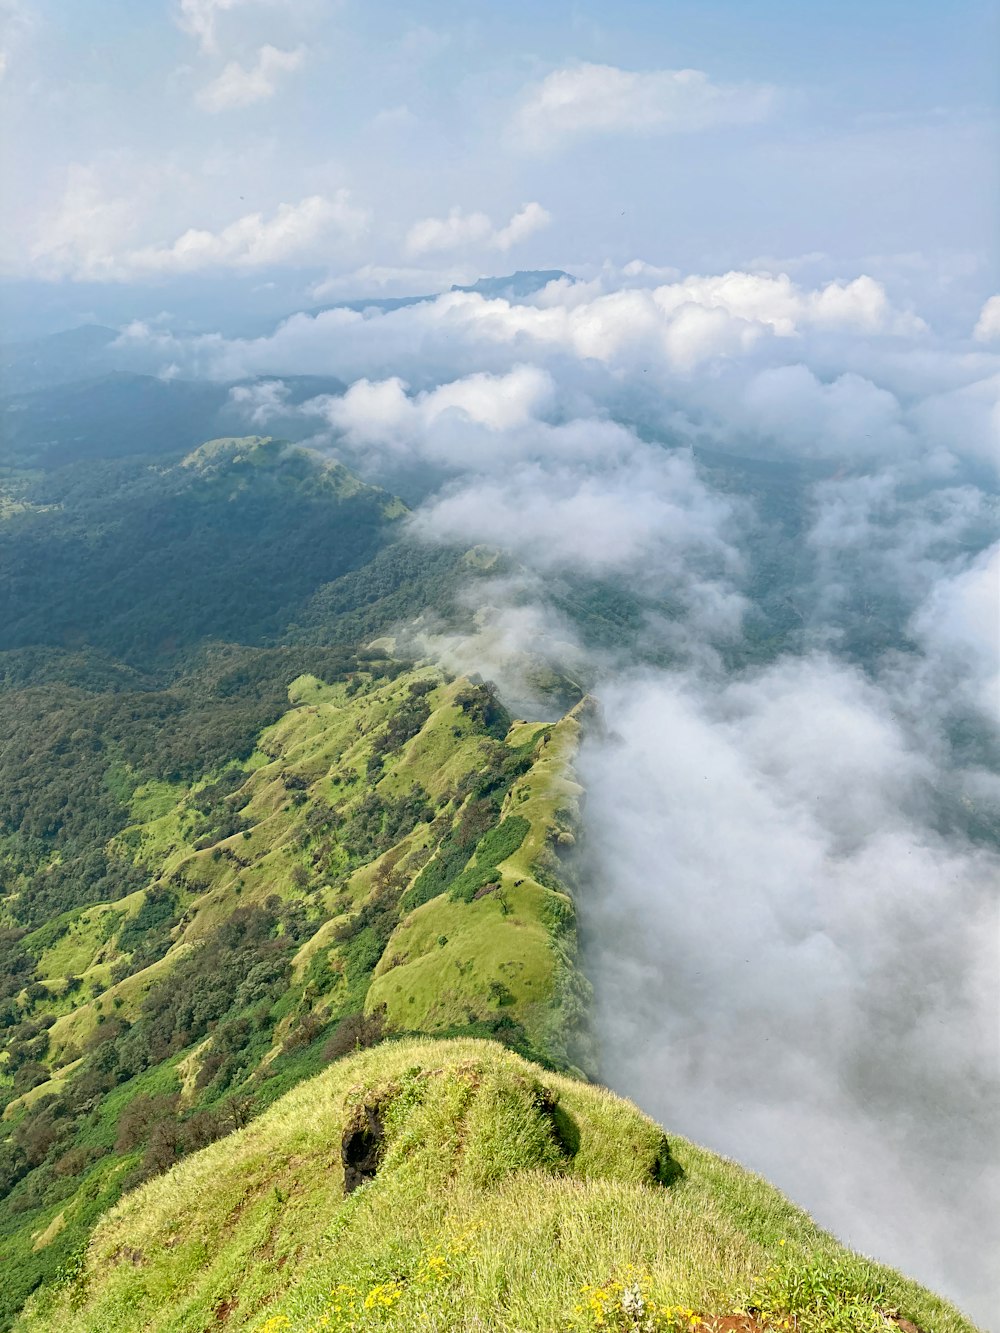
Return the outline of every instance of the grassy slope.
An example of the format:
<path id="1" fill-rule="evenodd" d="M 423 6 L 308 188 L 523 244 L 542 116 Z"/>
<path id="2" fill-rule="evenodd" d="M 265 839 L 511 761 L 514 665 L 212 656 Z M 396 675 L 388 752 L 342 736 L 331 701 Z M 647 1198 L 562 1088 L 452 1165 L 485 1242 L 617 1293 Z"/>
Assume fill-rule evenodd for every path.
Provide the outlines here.
<path id="1" fill-rule="evenodd" d="M 753 1306 L 798 1311 L 796 1327 L 850 1330 L 891 1326 L 877 1310 L 893 1310 L 933 1333 L 972 1329 L 952 1307 L 909 1282 L 848 1253 L 764 1180 L 681 1139 L 670 1140 L 630 1103 L 581 1081 L 545 1072 L 493 1043 L 469 1040 L 392 1042 L 337 1063 L 292 1091 L 249 1127 L 209 1147 L 127 1197 L 102 1221 L 76 1278 L 34 1298 L 17 1327 L 99 1333 L 123 1330 L 288 1329 L 496 1330 L 691 1327 L 691 1312 L 707 1317 Z M 363 1106 L 378 1107 L 386 1128 L 382 1160 L 374 1179 L 345 1199 L 340 1147 L 346 1128 L 361 1123 Z M 624 1314 L 639 1293 L 648 1323 Z"/>
<path id="2" fill-rule="evenodd" d="M 121 958 L 111 926 L 137 914 L 147 891 L 71 915 L 66 931 L 39 955 L 39 975 L 53 995 L 36 1009 L 59 1015 L 50 1032 L 49 1062 L 56 1076 L 62 1062 L 111 1010 L 134 1018 L 151 981 L 236 908 L 272 895 L 307 899 L 321 925 L 299 956 L 304 965 L 321 949 L 335 972 L 344 952 L 330 939 L 332 921 L 344 919 L 371 897 L 373 873 L 390 858 L 407 886 L 443 832 L 422 824 L 388 851 L 352 870 L 349 857 L 315 866 L 308 818 L 319 802 L 345 805 L 348 823 L 352 804 L 371 790 L 390 798 L 403 796 L 417 784 L 428 793 L 436 818 L 449 826 L 463 802 L 454 789 L 483 763 L 485 736 L 452 701 L 468 682 L 440 683 L 435 673 L 423 670 L 348 697 L 344 687 L 303 676 L 288 690 L 292 709 L 262 735 L 246 781 L 234 794 L 249 829 L 197 851 L 191 799 L 203 785 L 146 784 L 136 792 L 135 809 L 148 817 L 125 830 L 115 844 L 151 868 L 151 886 L 172 886 L 182 891 L 185 912 L 166 957 L 115 985 L 106 984 L 110 965 Z M 543 887 L 534 870 L 558 869 L 552 847 L 569 836 L 557 826 L 573 815 L 579 789 L 566 774 L 580 728 L 576 710 L 553 727 L 512 728 L 511 741 L 519 747 L 536 740 L 539 758 L 510 791 L 503 806 L 531 822 L 525 842 L 501 869 L 507 911 L 495 895 L 470 904 L 437 898 L 404 917 L 392 934 L 376 971 L 367 1009 L 387 1003 L 391 1028 L 444 1030 L 489 1016 L 483 1001 L 492 980 L 505 981 L 515 1000 L 506 1006 L 545 1050 L 566 1045 L 551 1008 L 565 968 L 565 951 L 553 953 L 554 924 L 569 900 L 560 887 Z M 432 713 L 420 731 L 387 766 L 385 774 L 371 789 L 365 777 L 372 737 L 403 703 L 410 685 L 421 679 L 438 684 L 428 699 Z M 64 995 L 66 973 L 78 974 L 100 993 L 81 1004 Z M 316 1008 L 335 1008 L 335 995 L 314 996 Z M 292 801 L 287 781 L 302 782 L 300 802 Z M 40 943 L 54 933 L 45 928 L 34 934 Z M 445 947 L 437 939 L 451 931 Z"/>
<path id="3" fill-rule="evenodd" d="M 142 1021 L 144 997 L 239 908 L 278 897 L 306 915 L 307 936 L 295 952 L 291 975 L 242 1076 L 221 1090 L 198 1083 L 200 1069 L 213 1050 L 213 1033 L 104 1094 L 71 1140 L 63 1139 L 51 1149 L 44 1188 L 34 1186 L 35 1170 L 0 1205 L 0 1257 L 24 1294 L 62 1265 L 136 1168 L 143 1149 L 122 1154 L 114 1145 L 119 1117 L 139 1093 L 180 1096 L 177 1114 L 218 1107 L 233 1094 L 249 1095 L 259 1107 L 322 1067 L 324 1043 L 345 1016 L 386 1005 L 388 1030 L 488 1033 L 499 1021 L 518 1044 L 562 1065 L 585 1059 L 576 1041 L 584 987 L 573 967 L 575 940 L 569 900 L 557 881 L 555 809 L 571 810 L 576 789 L 562 769 L 579 731 L 575 715 L 552 727 L 513 728 L 509 745 L 499 742 L 457 701 L 471 686 L 424 669 L 381 680 L 364 675 L 333 685 L 302 676 L 290 687 L 290 711 L 264 732 L 231 797 L 246 828 L 207 845 L 197 802 L 211 776 L 194 784 L 145 783 L 132 798 L 136 822 L 116 838 L 115 847 L 148 868 L 151 886 L 119 901 L 78 910 L 28 936 L 47 995 L 21 998 L 28 1015 L 53 1019 L 43 1060 L 52 1077 L 7 1104 L 0 1126 L 0 1139 L 22 1133 L 42 1107 L 55 1107 L 94 1058 L 93 1044 L 119 1020 Z M 366 956 L 356 938 L 338 938 L 378 902 L 394 905 L 476 799 L 475 781 L 504 754 L 521 755 L 528 769 L 505 795 L 502 814 L 515 807 L 531 827 L 512 860 L 496 867 L 505 892 L 453 903 L 446 893 L 409 912 L 392 909 L 387 942 L 377 937 Z M 119 942 L 154 888 L 174 893 L 177 917 L 162 957 L 116 982 L 111 973 L 129 962 Z M 430 822 L 421 822 L 379 854 L 358 847 L 357 814 L 373 791 L 385 804 L 406 797 L 416 785 L 426 792 Z M 416 734 L 384 755 L 382 775 L 374 784 L 367 770 L 377 738 L 408 704 L 413 686 L 424 688 L 429 715 Z M 66 1176 L 59 1161 L 68 1148 L 91 1153 L 80 1177 Z M 333 808 L 339 812 L 332 831 L 323 821 Z M 67 973 L 81 980 L 68 990 Z"/>

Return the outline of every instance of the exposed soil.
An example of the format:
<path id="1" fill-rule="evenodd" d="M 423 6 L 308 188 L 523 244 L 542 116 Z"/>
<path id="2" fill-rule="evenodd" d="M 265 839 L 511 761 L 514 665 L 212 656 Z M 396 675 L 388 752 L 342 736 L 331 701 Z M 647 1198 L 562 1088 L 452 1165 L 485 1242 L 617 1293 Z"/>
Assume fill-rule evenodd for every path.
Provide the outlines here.
<path id="1" fill-rule="evenodd" d="M 344 1191 L 347 1196 L 365 1182 L 374 1178 L 379 1166 L 384 1136 L 384 1129 L 379 1107 L 375 1105 L 366 1105 L 361 1108 L 360 1122 L 346 1128 L 342 1141 L 341 1154 L 344 1173 Z"/>

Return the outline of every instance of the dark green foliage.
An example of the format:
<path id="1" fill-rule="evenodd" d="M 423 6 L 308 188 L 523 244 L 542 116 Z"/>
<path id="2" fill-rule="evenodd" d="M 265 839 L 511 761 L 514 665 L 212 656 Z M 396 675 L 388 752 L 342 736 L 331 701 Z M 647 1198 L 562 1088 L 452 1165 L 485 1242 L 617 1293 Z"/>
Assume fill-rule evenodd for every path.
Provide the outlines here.
<path id="1" fill-rule="evenodd" d="M 457 883 L 481 838 L 496 823 L 504 797 L 516 779 L 530 767 L 534 742 L 519 749 L 512 749 L 499 743 L 484 747 L 484 762 L 460 785 L 459 796 L 467 798 L 452 828 L 442 840 L 436 854 L 424 867 L 399 904 L 402 911 L 410 911 L 435 897 Z M 505 855 L 489 861 L 493 851 L 489 850 L 480 870 L 471 868 L 454 895 L 469 901 L 488 879 L 483 874 L 511 854 L 523 839 L 524 833 Z M 528 822 L 519 817 L 513 828 Z"/>
<path id="2" fill-rule="evenodd" d="M 35 973 L 35 957 L 24 946 L 25 931 L 16 929 L 0 928 L 0 1029 L 9 1026 L 4 1016 L 14 1013 L 10 1008 L 5 1009 L 3 1002 L 31 983 Z"/>
<path id="3" fill-rule="evenodd" d="M 434 811 L 423 788 L 415 784 L 406 795 L 398 798 L 384 798 L 376 791 L 369 791 L 351 810 L 350 822 L 339 835 L 339 840 L 353 858 L 359 861 L 368 860 L 387 850 L 409 834 L 420 823 L 428 823 L 434 817 Z"/>
<path id="4" fill-rule="evenodd" d="M 75 461 L 120 458 L 132 455 L 161 456 L 189 451 L 204 439 L 213 419 L 228 399 L 229 386 L 118 372 L 94 379 L 71 376 L 76 382 L 13 395 L 6 401 L 5 448 L 37 466 L 52 470 Z M 38 365 L 22 365 L 16 381 L 29 384 L 38 377 Z M 111 361 L 106 349 L 98 349 L 105 354 L 83 364 L 96 368 Z M 53 338 L 34 344 L 51 358 Z M 74 329 L 71 334 L 78 337 L 83 331 Z"/>
<path id="5" fill-rule="evenodd" d="M 162 957 L 169 947 L 171 940 L 171 929 L 177 922 L 178 898 L 172 890 L 157 885 L 147 890 L 142 904 L 138 912 L 126 921 L 118 933 L 116 943 L 119 950 L 130 955 L 125 975 L 137 971 Z"/>
<path id="6" fill-rule="evenodd" d="M 298 641 L 323 644 L 330 641 L 330 626 L 336 624 L 339 641 L 352 643 L 368 639 L 389 627 L 409 619 L 428 606 L 446 607 L 460 584 L 468 579 L 471 570 L 463 563 L 461 549 L 436 549 L 422 543 L 399 540 L 383 548 L 364 566 L 341 576 L 318 590 L 296 616 L 289 635 Z"/>
<path id="7" fill-rule="evenodd" d="M 367 767 L 368 780 L 377 782 L 382 773 L 386 755 L 399 751 L 407 742 L 417 735 L 430 715 L 430 707 L 423 696 L 434 687 L 427 682 L 418 682 L 417 686 L 427 684 L 428 690 L 418 690 L 416 685 L 410 688 L 408 699 L 390 718 L 383 728 L 372 738 L 371 755 Z"/>
<path id="8" fill-rule="evenodd" d="M 288 683 L 305 672 L 329 681 L 347 678 L 354 693 L 408 668 L 348 646 L 447 598 L 469 571 L 459 552 L 386 541 L 394 527 L 382 515 L 386 498 L 301 455 L 269 447 L 241 463 L 237 449 L 199 456 L 190 467 L 153 471 L 143 461 L 53 468 L 28 482 L 28 500 L 59 507 L 5 518 L 0 534 L 0 891 L 15 928 L 0 932 L 0 1032 L 8 1056 L 2 1102 L 49 1080 L 50 992 L 36 978 L 36 960 L 63 937 L 87 906 L 146 889 L 138 914 L 106 910 L 99 933 L 122 954 L 114 979 L 162 957 L 194 883 L 149 888 L 150 870 L 132 859 L 140 844 L 126 829 L 134 789 L 151 779 L 180 784 L 213 776 L 186 800 L 185 835 L 205 849 L 245 828 L 237 793 L 260 732 L 288 709 Z M 62 1085 L 7 1121 L 0 1142 L 0 1257 L 17 1271 L 0 1293 L 0 1328 L 6 1327 L 27 1293 L 76 1254 L 96 1216 L 127 1187 L 226 1132 L 344 1049 L 380 1040 L 382 1016 L 361 1016 L 371 977 L 399 917 L 403 880 L 385 856 L 368 899 L 342 928 L 335 967 L 321 950 L 300 982 L 291 981 L 291 958 L 319 922 L 306 919 L 313 873 L 340 843 L 358 865 L 385 852 L 436 813 L 421 787 L 390 797 L 372 791 L 334 807 L 308 796 L 308 778 L 289 769 L 285 784 L 290 802 L 309 802 L 297 901 L 240 909 L 157 979 L 136 1010 L 108 1004 L 82 1048 L 62 1053 L 81 1062 Z M 494 822 L 523 760 L 484 735 L 482 767 L 442 818 L 450 840 L 448 888 Z M 429 718 L 434 679 L 413 684 L 401 708 L 371 736 L 375 778 Z M 510 722 L 489 687 L 475 684 L 461 700 L 473 730 L 500 738 Z M 201 1044 L 193 1106 L 181 1106 L 174 1066 Z M 30 1238 L 69 1200 L 72 1221 L 37 1255 Z M 285 1035 L 283 1052 L 262 1066 L 279 1020 Z M 335 1001 L 331 1024 L 312 1009 L 320 995 Z M 498 1013 L 496 1035 L 514 1028 Z M 65 982 L 87 999 L 78 977 Z"/>
<path id="9" fill-rule="evenodd" d="M 473 684 L 456 695 L 455 702 L 463 711 L 470 718 L 488 734 L 499 740 L 503 740 L 509 730 L 512 718 L 500 701 L 495 688 L 490 682 L 480 682 Z"/>
<path id="10" fill-rule="evenodd" d="M 518 849 L 530 829 L 530 822 L 521 816 L 509 816 L 496 827 L 489 830 L 482 837 L 477 847 L 473 864 L 452 882 L 449 893 L 453 900 L 471 902 L 481 889 L 497 877 L 497 867 Z"/>

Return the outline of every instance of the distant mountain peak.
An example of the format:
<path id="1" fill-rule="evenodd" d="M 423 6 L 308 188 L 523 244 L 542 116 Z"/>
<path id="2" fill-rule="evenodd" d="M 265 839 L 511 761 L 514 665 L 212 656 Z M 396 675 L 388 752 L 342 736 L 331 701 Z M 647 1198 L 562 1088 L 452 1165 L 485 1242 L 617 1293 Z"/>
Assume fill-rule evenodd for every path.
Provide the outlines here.
<path id="1" fill-rule="evenodd" d="M 574 277 L 566 271 L 555 269 L 551 270 L 520 270 L 512 274 L 504 276 L 483 277 L 469 285 L 453 284 L 450 290 L 456 292 L 473 293 L 510 299 L 522 298 L 533 294 L 552 282 L 561 280 L 576 281 Z"/>

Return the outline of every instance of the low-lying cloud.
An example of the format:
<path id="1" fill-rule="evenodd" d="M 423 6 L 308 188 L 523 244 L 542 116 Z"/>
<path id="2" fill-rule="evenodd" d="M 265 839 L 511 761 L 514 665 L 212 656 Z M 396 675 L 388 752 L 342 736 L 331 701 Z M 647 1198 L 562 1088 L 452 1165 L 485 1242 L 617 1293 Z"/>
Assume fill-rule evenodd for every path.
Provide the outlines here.
<path id="1" fill-rule="evenodd" d="M 997 1124 L 997 854 L 935 829 L 937 758 L 916 729 L 899 721 L 906 704 L 858 671 L 822 655 L 781 661 L 758 673 L 723 683 L 665 673 L 609 681 L 600 691 L 610 737 L 588 741 L 579 766 L 587 791 L 588 859 L 582 905 L 586 958 L 595 987 L 604 1076 L 673 1128 L 766 1173 L 848 1242 L 941 1287 L 986 1321 L 996 1308 L 991 1260 L 1000 1198 Z"/>

